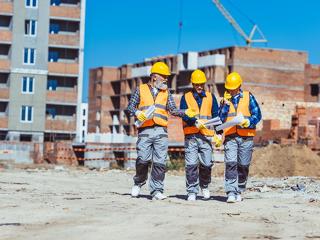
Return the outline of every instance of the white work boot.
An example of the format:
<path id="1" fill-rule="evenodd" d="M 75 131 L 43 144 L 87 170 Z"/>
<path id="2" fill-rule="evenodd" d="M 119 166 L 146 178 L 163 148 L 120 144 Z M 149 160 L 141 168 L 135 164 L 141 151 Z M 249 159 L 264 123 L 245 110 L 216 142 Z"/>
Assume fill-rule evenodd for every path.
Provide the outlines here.
<path id="1" fill-rule="evenodd" d="M 158 191 L 154 194 L 154 195 L 152 199 L 155 200 L 163 200 L 167 198 L 167 196 L 166 196 L 162 193 Z"/>
<path id="2" fill-rule="evenodd" d="M 203 188 L 202 191 L 203 196 L 204 200 L 206 200 L 210 199 L 210 192 L 208 188 Z"/>
<path id="3" fill-rule="evenodd" d="M 236 202 L 241 202 L 242 200 L 241 194 L 237 194 L 236 197 Z"/>
<path id="4" fill-rule="evenodd" d="M 138 197 L 140 193 L 141 187 L 138 185 L 134 185 L 132 188 L 131 192 L 131 196 L 134 197 Z"/>
<path id="5" fill-rule="evenodd" d="M 196 201 L 196 194 L 192 193 L 189 193 L 188 196 L 187 201 Z"/>
<path id="6" fill-rule="evenodd" d="M 234 203 L 238 200 L 236 200 L 236 196 L 234 195 L 229 195 L 226 202 L 229 203 Z"/>

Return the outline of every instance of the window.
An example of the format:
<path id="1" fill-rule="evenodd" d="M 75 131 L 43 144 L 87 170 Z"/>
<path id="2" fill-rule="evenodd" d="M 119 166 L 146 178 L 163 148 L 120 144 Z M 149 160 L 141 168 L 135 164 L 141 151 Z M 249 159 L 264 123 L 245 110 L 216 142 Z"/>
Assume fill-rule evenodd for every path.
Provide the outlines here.
<path id="1" fill-rule="evenodd" d="M 84 108 L 83 110 L 83 116 L 87 115 L 86 114 L 86 110 Z"/>
<path id="2" fill-rule="evenodd" d="M 25 6 L 27 7 L 36 8 L 37 6 L 38 1 L 36 0 L 25 0 Z"/>
<path id="3" fill-rule="evenodd" d="M 311 94 L 311 96 L 318 96 L 320 91 L 319 90 L 319 85 L 317 84 L 310 84 Z"/>
<path id="4" fill-rule="evenodd" d="M 21 122 L 32 122 L 33 120 L 33 107 L 31 106 L 22 106 L 21 109 Z"/>
<path id="5" fill-rule="evenodd" d="M 61 4 L 61 0 L 51 0 L 51 5 L 53 6 L 57 6 L 55 5 L 59 6 Z"/>
<path id="6" fill-rule="evenodd" d="M 24 48 L 24 64 L 31 64 L 31 65 L 35 64 L 35 56 L 36 52 L 35 49 L 31 48 Z"/>
<path id="7" fill-rule="evenodd" d="M 85 120 L 83 120 L 83 126 L 85 126 Z"/>
<path id="8" fill-rule="evenodd" d="M 60 30 L 60 25 L 56 23 L 50 23 L 49 29 L 49 33 L 52 34 L 58 34 Z"/>
<path id="9" fill-rule="evenodd" d="M 22 80 L 22 93 L 26 94 L 30 94 L 34 93 L 33 88 L 34 90 L 34 78 L 32 77 L 23 77 Z"/>
<path id="10" fill-rule="evenodd" d="M 25 20 L 25 35 L 32 36 L 36 36 L 36 30 L 37 24 L 36 20 Z"/>
<path id="11" fill-rule="evenodd" d="M 57 86 L 57 80 L 48 80 L 47 85 L 47 90 L 54 91 L 56 90 Z"/>

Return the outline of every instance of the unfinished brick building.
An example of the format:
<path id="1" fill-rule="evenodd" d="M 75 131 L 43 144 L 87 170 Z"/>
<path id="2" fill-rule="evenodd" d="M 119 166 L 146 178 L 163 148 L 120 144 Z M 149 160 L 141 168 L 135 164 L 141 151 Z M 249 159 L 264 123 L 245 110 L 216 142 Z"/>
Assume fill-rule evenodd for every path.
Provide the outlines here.
<path id="1" fill-rule="evenodd" d="M 282 136 L 287 135 L 292 127 L 292 116 L 296 111 L 296 106 L 311 107 L 315 109 L 320 109 L 320 97 L 319 93 L 320 75 L 320 67 L 308 63 L 308 52 L 260 48 L 236 47 L 225 48 L 199 52 L 191 52 L 147 59 L 143 62 L 134 64 L 126 64 L 119 67 L 101 67 L 90 70 L 89 97 L 89 109 L 88 132 L 101 132 L 124 133 L 130 135 L 137 134 L 133 119 L 124 111 L 128 104 L 131 94 L 139 84 L 148 81 L 151 65 L 157 61 L 163 61 L 167 63 L 173 73 L 169 80 L 169 86 L 178 104 L 182 93 L 191 88 L 190 77 L 193 70 L 197 68 L 202 69 L 208 78 L 207 89 L 215 93 L 218 99 L 223 95 L 226 75 L 233 71 L 239 72 L 244 79 L 243 90 L 250 90 L 256 97 L 260 105 L 264 120 L 271 119 L 276 119 L 277 123 L 272 126 L 278 130 L 282 129 Z M 183 139 L 181 120 L 171 116 L 169 126 L 169 137 L 171 145 L 182 145 Z M 267 121 L 264 126 L 260 123 L 257 130 L 269 129 Z M 318 121 L 319 114 L 311 117 L 310 121 Z"/>

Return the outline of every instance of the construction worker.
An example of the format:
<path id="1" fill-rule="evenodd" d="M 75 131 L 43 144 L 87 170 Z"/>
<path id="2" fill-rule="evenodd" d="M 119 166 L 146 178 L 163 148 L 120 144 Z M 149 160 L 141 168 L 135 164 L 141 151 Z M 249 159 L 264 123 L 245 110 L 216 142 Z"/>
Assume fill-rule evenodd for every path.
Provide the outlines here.
<path id="1" fill-rule="evenodd" d="M 168 147 L 168 136 L 167 132 L 168 118 L 168 111 L 171 115 L 182 117 L 186 114 L 192 117 L 196 113 L 190 109 L 183 112 L 177 109 L 176 105 L 172 96 L 168 90 L 168 78 L 171 74 L 168 66 L 162 62 L 156 62 L 151 69 L 150 79 L 148 83 L 140 85 L 131 97 L 127 110 L 141 122 L 144 122 L 138 129 L 137 151 L 136 170 L 136 174 L 133 179 L 134 181 L 134 185 L 131 192 L 132 197 L 138 197 L 142 186 L 145 184 L 148 176 L 148 165 L 152 160 L 151 176 L 149 183 L 150 192 L 153 199 L 162 200 L 166 198 L 166 197 L 163 193 L 166 164 Z M 155 106 L 155 110 L 151 119 L 147 119 L 146 110 L 153 105 Z"/>
<path id="2" fill-rule="evenodd" d="M 217 100 L 213 94 L 205 91 L 205 84 L 207 80 L 204 72 L 200 70 L 194 70 L 191 76 L 191 82 L 193 86 L 193 89 L 182 96 L 180 104 L 180 109 L 195 109 L 197 115 L 194 117 L 185 116 L 182 118 L 183 122 L 183 128 L 185 136 L 185 161 L 186 179 L 187 201 L 195 201 L 196 197 L 199 192 L 199 184 L 202 191 L 203 198 L 207 200 L 210 198 L 210 192 L 208 186 L 211 181 L 211 172 L 213 164 L 212 149 L 212 141 L 215 142 L 216 147 L 218 147 L 222 144 L 221 135 L 216 135 L 214 131 L 209 129 L 205 126 L 205 122 L 209 119 L 214 118 L 218 116 L 218 109 L 219 111 Z"/>
<path id="3" fill-rule="evenodd" d="M 225 166 L 225 189 L 227 196 L 227 202 L 230 203 L 238 202 L 242 201 L 241 193 L 245 191 L 249 170 L 249 166 L 251 162 L 252 154 L 254 146 L 253 139 L 256 132 L 256 125 L 261 119 L 261 112 L 258 104 L 251 92 L 241 90 L 242 78 L 237 72 L 232 72 L 227 77 L 225 83 L 225 91 L 223 99 L 220 106 L 219 115 L 222 122 L 227 122 L 232 120 L 237 115 L 241 113 L 246 118 L 238 125 L 224 129 L 224 133 L 225 137 L 224 144 L 225 158 L 224 156 Z"/>

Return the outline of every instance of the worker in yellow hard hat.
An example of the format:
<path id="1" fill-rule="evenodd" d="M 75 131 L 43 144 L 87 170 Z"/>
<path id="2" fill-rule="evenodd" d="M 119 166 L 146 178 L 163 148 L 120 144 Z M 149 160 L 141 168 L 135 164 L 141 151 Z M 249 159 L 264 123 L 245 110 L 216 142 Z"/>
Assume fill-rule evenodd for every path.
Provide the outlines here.
<path id="1" fill-rule="evenodd" d="M 214 141 L 217 148 L 221 145 L 221 135 L 217 135 L 214 130 L 208 129 L 205 125 L 206 121 L 212 118 L 218 117 L 218 104 L 216 98 L 212 93 L 205 91 L 205 84 L 207 80 L 204 72 L 198 69 L 191 73 L 191 81 L 193 89 L 182 96 L 180 104 L 180 109 L 195 109 L 197 115 L 194 117 L 189 117 L 187 116 L 183 117 L 183 128 L 185 136 L 185 161 L 186 179 L 187 201 L 195 201 L 196 197 L 199 192 L 199 184 L 202 191 L 203 199 L 210 199 L 210 193 L 208 186 L 211 181 L 211 172 L 213 164 L 212 151 L 212 141 Z"/>
<path id="2" fill-rule="evenodd" d="M 163 192 L 165 173 L 168 145 L 168 136 L 167 132 L 168 118 L 169 113 L 175 116 L 182 117 L 186 115 L 193 116 L 195 115 L 195 111 L 188 109 L 184 111 L 180 111 L 177 107 L 171 94 L 168 90 L 168 78 L 171 74 L 168 66 L 163 62 L 157 62 L 151 66 L 151 70 L 150 79 L 148 83 L 139 86 L 132 95 L 127 109 L 131 115 L 136 117 L 141 124 L 138 127 L 137 156 L 138 155 L 136 162 L 136 174 L 134 177 L 134 185 L 131 192 L 132 197 L 138 197 L 140 192 L 141 187 L 145 184 L 148 174 L 148 166 L 150 161 L 152 161 L 151 177 L 149 183 L 150 192 L 154 199 L 158 200 L 162 200 L 166 198 Z M 153 108 L 155 110 L 147 117 L 148 111 Z"/>
<path id="3" fill-rule="evenodd" d="M 256 125 L 261 119 L 261 112 L 258 104 L 253 94 L 247 91 L 243 91 L 241 88 L 243 80 L 238 72 L 232 72 L 227 77 L 225 83 L 225 91 L 223 99 L 220 106 L 219 115 L 222 122 L 230 122 L 237 115 L 241 114 L 244 116 L 244 120 L 238 125 L 229 127 L 224 130 L 225 139 L 224 142 L 225 158 L 224 156 L 225 164 L 225 190 L 228 197 L 226 202 L 231 203 L 242 201 L 241 193 L 245 191 L 248 174 L 252 156 L 253 146 L 254 148 L 253 138 L 256 133 Z"/>

